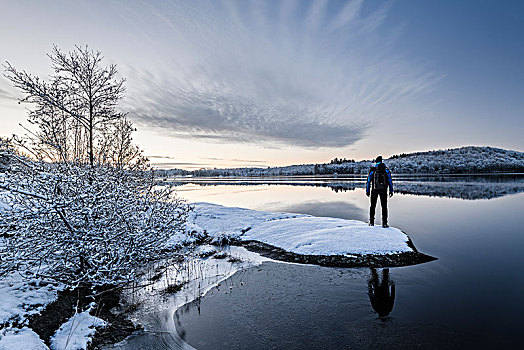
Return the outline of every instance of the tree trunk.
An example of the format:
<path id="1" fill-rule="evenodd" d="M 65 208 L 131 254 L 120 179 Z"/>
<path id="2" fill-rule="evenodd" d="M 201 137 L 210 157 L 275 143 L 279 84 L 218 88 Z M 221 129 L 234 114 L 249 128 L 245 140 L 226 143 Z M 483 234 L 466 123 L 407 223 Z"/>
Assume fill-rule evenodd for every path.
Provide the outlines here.
<path id="1" fill-rule="evenodd" d="M 93 110 L 91 102 L 90 101 L 89 120 L 89 155 L 90 165 L 93 166 L 94 164 L 94 160 L 93 141 L 93 131 L 94 133 L 93 126 Z"/>

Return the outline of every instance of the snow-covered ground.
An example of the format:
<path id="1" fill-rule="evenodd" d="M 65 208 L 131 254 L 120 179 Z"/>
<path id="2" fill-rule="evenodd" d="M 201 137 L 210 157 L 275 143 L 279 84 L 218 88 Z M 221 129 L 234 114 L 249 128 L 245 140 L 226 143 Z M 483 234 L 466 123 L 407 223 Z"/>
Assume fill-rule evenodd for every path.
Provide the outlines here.
<path id="1" fill-rule="evenodd" d="M 102 327 L 106 325 L 106 322 L 97 317 L 90 315 L 91 308 L 95 307 L 94 302 L 89 309 L 83 312 L 73 315 L 67 322 L 63 324 L 51 339 L 51 349 L 86 349 L 89 342 L 95 332 L 95 327 Z"/>
<path id="2" fill-rule="evenodd" d="M 19 325 L 23 325 L 29 316 L 38 313 L 44 309 L 46 305 L 50 303 L 56 299 L 58 291 L 62 290 L 64 286 L 55 282 L 48 281 L 32 278 L 26 278 L 18 273 L 13 273 L 0 280 L 0 324 L 13 323 Z"/>
<path id="3" fill-rule="evenodd" d="M 240 208 L 228 207 L 207 203 L 194 203 L 194 211 L 190 214 L 188 229 L 204 232 L 215 240 L 220 241 L 230 238 L 246 241 L 256 241 L 280 248 L 289 252 L 305 255 L 354 255 L 377 254 L 391 254 L 409 252 L 413 251 L 408 245 L 409 237 L 398 229 L 390 227 L 386 229 L 379 226 L 371 227 L 361 221 L 321 217 L 300 214 L 263 212 Z"/>
<path id="4" fill-rule="evenodd" d="M 36 333 L 26 326 L 21 329 L 13 328 L 8 328 L 1 331 L 0 336 L 0 350 L 10 350 L 14 349 L 33 350 L 47 350 L 49 349 Z"/>
<path id="5" fill-rule="evenodd" d="M 0 350 L 8 350 L 21 349 L 25 350 L 42 349 L 49 349 L 36 333 L 28 327 L 28 317 L 39 313 L 49 304 L 56 300 L 59 292 L 66 287 L 59 283 L 36 278 L 28 278 L 16 272 L 0 280 L 0 324 L 6 326 L 0 330 Z M 104 321 L 89 314 L 89 310 L 74 315 L 62 325 L 52 338 L 51 349 L 61 350 L 72 349 L 85 349 L 94 333 L 95 327 L 104 326 Z"/>
<path id="6" fill-rule="evenodd" d="M 226 242 L 230 240 L 256 241 L 280 248 L 289 252 L 305 255 L 338 255 L 393 254 L 413 251 L 407 244 L 409 238 L 397 228 L 368 227 L 366 223 L 360 221 L 321 217 L 299 214 L 266 212 L 223 206 L 207 203 L 194 203 L 194 210 L 190 213 L 186 235 L 180 234 L 172 237 L 170 244 L 177 245 L 195 238 L 193 233 L 205 234 L 217 242 Z M 57 298 L 57 293 L 65 287 L 56 283 L 36 279 L 28 280 L 16 272 L 0 280 L 0 323 L 6 326 L 0 330 L 0 350 L 9 349 L 48 349 L 37 334 L 27 327 L 27 318 L 32 314 L 38 313 Z M 161 280 L 155 284 L 184 285 L 183 289 L 176 293 L 176 299 L 172 305 L 175 309 L 203 295 L 207 290 L 219 284 L 238 270 L 262 263 L 267 260 L 240 247 L 228 247 L 226 259 L 215 253 L 212 258 L 192 259 L 182 272 L 179 267 L 173 267 L 169 274 L 169 281 Z M 94 332 L 94 327 L 103 326 L 104 321 L 90 315 L 88 310 L 74 315 L 51 338 L 51 349 L 85 349 Z M 198 247 L 197 253 L 207 256 L 206 251 L 218 248 L 209 247 Z M 166 319 L 170 318 L 173 310 L 167 310 Z"/>

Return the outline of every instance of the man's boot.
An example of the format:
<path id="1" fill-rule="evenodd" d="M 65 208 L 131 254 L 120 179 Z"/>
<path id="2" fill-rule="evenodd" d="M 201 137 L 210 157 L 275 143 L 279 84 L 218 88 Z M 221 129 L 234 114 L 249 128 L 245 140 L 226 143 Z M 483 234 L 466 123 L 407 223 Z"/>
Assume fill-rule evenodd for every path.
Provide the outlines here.
<path id="1" fill-rule="evenodd" d="M 388 222 L 383 222 L 382 226 L 383 228 L 387 228 L 390 226 L 386 223 Z"/>
<path id="2" fill-rule="evenodd" d="M 374 226 L 374 219 L 370 219 L 369 224 L 369 226 Z"/>

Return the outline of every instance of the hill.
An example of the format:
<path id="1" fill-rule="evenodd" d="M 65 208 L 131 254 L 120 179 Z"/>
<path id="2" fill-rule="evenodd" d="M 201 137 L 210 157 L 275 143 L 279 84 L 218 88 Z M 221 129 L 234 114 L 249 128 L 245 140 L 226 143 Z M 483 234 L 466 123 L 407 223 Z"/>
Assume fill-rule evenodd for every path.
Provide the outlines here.
<path id="1" fill-rule="evenodd" d="M 437 150 L 395 155 L 383 161 L 394 174 L 458 174 L 516 172 L 520 173 L 524 172 L 524 153 L 520 152 L 491 147 L 484 147 L 469 146 L 465 147 L 443 150 Z M 357 161 L 345 160 L 321 164 L 313 164 L 293 165 L 282 167 L 256 168 L 206 169 L 192 171 L 177 169 L 164 171 L 166 176 L 178 176 L 182 175 L 200 177 L 231 176 L 251 177 L 256 176 L 281 176 L 339 174 L 367 174 L 373 162 L 368 160 Z"/>

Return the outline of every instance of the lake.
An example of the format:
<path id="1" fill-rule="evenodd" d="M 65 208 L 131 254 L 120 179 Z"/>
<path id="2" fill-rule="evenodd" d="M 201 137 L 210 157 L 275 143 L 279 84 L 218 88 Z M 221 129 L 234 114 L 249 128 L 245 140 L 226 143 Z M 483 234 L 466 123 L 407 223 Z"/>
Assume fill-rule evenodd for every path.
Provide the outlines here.
<path id="1" fill-rule="evenodd" d="M 181 308 L 173 314 L 177 332 L 185 342 L 198 349 L 316 349 L 477 348 L 516 347 L 521 342 L 524 284 L 522 276 L 524 239 L 524 174 L 498 176 L 398 177 L 393 181 L 400 192 L 389 200 L 389 224 L 406 232 L 420 252 L 436 257 L 435 261 L 419 265 L 384 269 L 356 268 L 337 268 L 270 262 L 237 273 L 224 282 L 229 288 L 213 289 L 202 298 Z M 193 202 L 201 201 L 267 211 L 281 211 L 368 221 L 369 201 L 363 189 L 363 178 L 322 178 L 300 177 L 281 179 L 188 179 L 177 181 L 179 195 Z M 380 209 L 376 221 L 380 222 Z"/>

